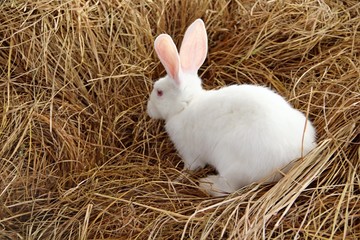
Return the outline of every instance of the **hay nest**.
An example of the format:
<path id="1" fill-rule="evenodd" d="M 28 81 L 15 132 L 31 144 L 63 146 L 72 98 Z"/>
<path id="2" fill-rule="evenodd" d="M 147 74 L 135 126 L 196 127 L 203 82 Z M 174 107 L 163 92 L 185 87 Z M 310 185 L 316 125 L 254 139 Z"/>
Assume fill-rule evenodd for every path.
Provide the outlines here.
<path id="1" fill-rule="evenodd" d="M 0 86 L 1 112 L 0 135 L 0 239 L 258 239 L 309 239 L 360 239 L 360 148 L 360 5 L 357 0 L 241 1 L 139 1 L 56 1 L 43 0 L 39 1 L 3 1 L 0 5 Z M 211 198 L 197 188 L 197 179 L 212 170 L 205 169 L 194 173 L 182 182 L 173 181 L 179 176 L 182 164 L 164 130 L 162 122 L 150 120 L 145 113 L 146 101 L 154 80 L 163 75 L 164 70 L 153 51 L 153 41 L 158 34 L 166 32 L 172 35 L 178 45 L 187 26 L 198 17 L 205 20 L 209 36 L 209 55 L 200 72 L 206 89 L 237 83 L 249 83 L 269 86 L 286 98 L 297 108 L 306 113 L 317 127 L 319 146 L 307 156 L 296 162 L 295 167 L 280 182 L 272 184 L 255 183 L 225 198 Z"/>

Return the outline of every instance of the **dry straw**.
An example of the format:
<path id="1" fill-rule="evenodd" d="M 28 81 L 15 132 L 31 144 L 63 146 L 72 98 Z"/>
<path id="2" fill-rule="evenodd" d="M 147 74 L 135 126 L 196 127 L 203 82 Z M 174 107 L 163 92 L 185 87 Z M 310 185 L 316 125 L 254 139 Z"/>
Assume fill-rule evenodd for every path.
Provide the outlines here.
<path id="1" fill-rule="evenodd" d="M 70 0 L 5 1 L 0 3 L 0 202 L 0 239 L 348 239 L 360 239 L 360 147 L 360 4 L 355 0 L 299 0 L 267 1 L 263 0 L 219 1 L 200 0 L 194 1 L 109 0 L 99 1 Z M 204 19 L 209 35 L 210 54 L 200 72 L 206 88 L 216 88 L 227 84 L 250 83 L 269 86 L 288 99 L 294 106 L 307 114 L 317 128 L 319 145 L 313 152 L 296 162 L 294 168 L 280 182 L 273 184 L 254 183 L 225 198 L 211 198 L 197 188 L 197 179 L 212 170 L 206 169 L 192 174 L 181 182 L 175 181 L 181 173 L 182 163 L 164 131 L 162 122 L 149 120 L 145 112 L 146 101 L 154 80 L 163 75 L 164 70 L 153 51 L 152 43 L 158 34 L 166 32 L 172 35 L 178 45 L 187 26 L 198 17 Z"/>

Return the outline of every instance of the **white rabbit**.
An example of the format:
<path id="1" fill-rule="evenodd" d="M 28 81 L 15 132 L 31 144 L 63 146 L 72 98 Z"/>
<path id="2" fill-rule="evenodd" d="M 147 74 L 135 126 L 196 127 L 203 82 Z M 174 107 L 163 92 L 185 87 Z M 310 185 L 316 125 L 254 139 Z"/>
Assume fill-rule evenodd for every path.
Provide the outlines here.
<path id="1" fill-rule="evenodd" d="M 294 108 L 279 95 L 267 88 L 253 85 L 234 85 L 215 90 L 205 91 L 201 85 L 201 80 L 197 74 L 207 55 L 207 36 L 205 26 L 202 20 L 198 19 L 190 25 L 185 34 L 179 54 L 174 43 L 169 35 L 163 34 L 157 37 L 154 44 L 156 52 L 167 72 L 167 76 L 156 81 L 147 106 L 147 111 L 150 117 L 156 119 L 164 119 L 166 123 L 166 130 L 182 158 L 186 169 L 193 170 L 209 164 L 217 170 L 218 175 L 212 175 L 200 180 L 200 187 L 212 195 L 217 196 L 231 193 L 244 186 L 269 176 L 292 161 L 306 154 L 316 146 L 315 129 L 302 113 Z M 279 180 L 280 174 L 270 180 Z"/>

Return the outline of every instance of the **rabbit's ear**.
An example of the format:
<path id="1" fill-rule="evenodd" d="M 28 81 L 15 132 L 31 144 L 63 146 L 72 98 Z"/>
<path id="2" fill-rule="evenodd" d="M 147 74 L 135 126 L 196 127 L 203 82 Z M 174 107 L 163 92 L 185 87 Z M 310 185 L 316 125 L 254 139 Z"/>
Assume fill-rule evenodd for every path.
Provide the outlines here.
<path id="1" fill-rule="evenodd" d="M 198 19 L 192 23 L 188 28 L 185 33 L 185 35 L 181 46 L 180 53 L 181 66 L 183 71 L 187 73 L 196 74 L 198 70 L 204 62 L 207 55 L 208 47 L 207 39 L 207 35 L 204 23 L 201 19 Z"/>
<path id="2" fill-rule="evenodd" d="M 155 50 L 167 73 L 175 82 L 178 86 L 180 83 L 179 77 L 180 65 L 180 60 L 178 52 L 176 46 L 170 36 L 166 34 L 160 34 L 156 39 L 154 43 L 155 49 Z"/>

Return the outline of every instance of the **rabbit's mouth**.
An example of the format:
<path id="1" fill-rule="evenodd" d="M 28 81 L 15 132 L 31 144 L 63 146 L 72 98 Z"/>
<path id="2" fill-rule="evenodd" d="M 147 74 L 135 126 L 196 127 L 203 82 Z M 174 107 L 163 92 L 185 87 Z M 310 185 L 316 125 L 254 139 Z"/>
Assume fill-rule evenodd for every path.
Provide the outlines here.
<path id="1" fill-rule="evenodd" d="M 147 114 L 148 114 L 150 118 L 155 119 L 164 119 L 164 118 L 156 107 L 150 99 L 147 104 Z"/>

